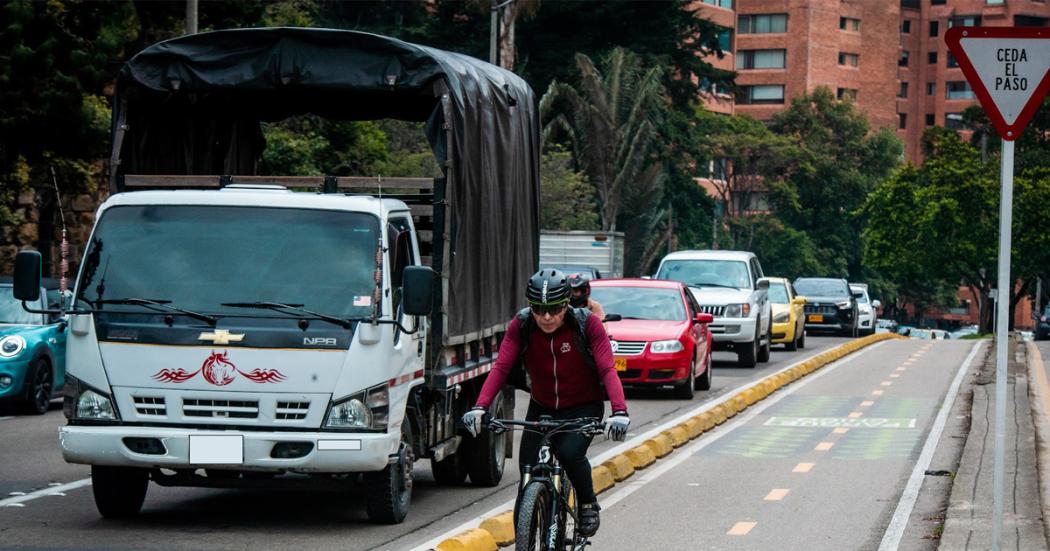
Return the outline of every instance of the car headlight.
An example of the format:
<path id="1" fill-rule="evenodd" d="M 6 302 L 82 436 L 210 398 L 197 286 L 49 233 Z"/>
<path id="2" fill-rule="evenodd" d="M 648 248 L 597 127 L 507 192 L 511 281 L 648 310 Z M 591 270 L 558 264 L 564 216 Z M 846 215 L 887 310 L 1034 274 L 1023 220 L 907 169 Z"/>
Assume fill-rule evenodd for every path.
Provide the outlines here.
<path id="1" fill-rule="evenodd" d="M 851 303 L 848 301 L 842 301 L 844 302 L 839 302 L 835 305 L 840 309 L 848 309 L 851 307 Z"/>
<path id="2" fill-rule="evenodd" d="M 77 401 L 76 408 L 76 419 L 90 420 L 109 421 L 116 420 L 116 415 L 111 401 L 109 397 L 103 394 L 86 388 L 80 395 Z"/>
<path id="3" fill-rule="evenodd" d="M 749 303 L 745 303 L 741 304 L 731 304 L 725 307 L 725 317 L 746 317 L 749 315 L 751 307 Z"/>
<path id="4" fill-rule="evenodd" d="M 674 353 L 684 350 L 684 345 L 678 340 L 665 340 L 661 341 L 656 341 L 651 343 L 650 348 L 650 352 L 658 354 Z"/>
<path id="5" fill-rule="evenodd" d="M 860 306 L 859 309 L 860 313 L 865 314 L 869 314 L 872 312 L 871 311 L 870 307 L 864 306 Z"/>
<path id="6" fill-rule="evenodd" d="M 773 323 L 784 323 L 789 321 L 790 317 L 790 312 L 782 312 L 777 314 L 773 318 Z"/>
<path id="7" fill-rule="evenodd" d="M 26 342 L 24 338 L 18 335 L 8 335 L 0 340 L 0 357 L 7 358 L 12 358 L 17 356 L 26 348 Z"/>
<path id="8" fill-rule="evenodd" d="M 332 403 L 326 416 L 324 427 L 329 429 L 344 430 L 385 430 L 387 426 L 389 409 L 389 389 L 386 383 L 361 392 L 356 393 L 345 399 Z"/>

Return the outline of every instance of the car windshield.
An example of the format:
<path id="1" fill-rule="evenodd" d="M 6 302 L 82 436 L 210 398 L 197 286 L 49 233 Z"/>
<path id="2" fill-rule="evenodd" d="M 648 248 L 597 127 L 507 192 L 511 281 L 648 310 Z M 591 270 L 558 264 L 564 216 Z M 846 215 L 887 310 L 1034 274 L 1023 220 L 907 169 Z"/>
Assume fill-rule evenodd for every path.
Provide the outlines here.
<path id="1" fill-rule="evenodd" d="M 799 294 L 807 296 L 844 297 L 848 297 L 849 295 L 844 284 L 840 281 L 834 280 L 810 279 L 800 279 L 795 282 L 795 289 Z"/>
<path id="2" fill-rule="evenodd" d="M 625 318 L 671 321 L 683 321 L 687 320 L 683 299 L 679 290 L 662 288 L 592 286 L 591 297 L 602 305 L 603 310 L 608 314 L 617 314 Z"/>
<path id="3" fill-rule="evenodd" d="M 867 293 L 862 290 L 864 289 L 858 288 L 851 288 L 851 292 L 860 294 L 856 299 L 859 304 L 867 304 L 868 300 Z"/>
<path id="4" fill-rule="evenodd" d="M 12 286 L 0 286 L 0 324 L 36 325 L 41 323 L 41 315 L 28 312 L 23 309 L 21 301 L 14 298 Z M 39 306 L 39 303 L 32 306 Z"/>
<path id="5" fill-rule="evenodd" d="M 777 304 L 786 304 L 790 302 L 788 296 L 786 285 L 782 283 L 777 283 L 775 282 L 770 284 L 768 291 L 768 295 L 771 302 Z"/>
<path id="6" fill-rule="evenodd" d="M 706 285 L 739 288 L 750 288 L 751 285 L 746 262 L 741 261 L 694 259 L 692 260 L 670 260 L 663 263 L 656 278 L 679 281 L 690 286 L 702 286 Z"/>
<path id="7" fill-rule="evenodd" d="M 166 301 L 179 308 L 226 315 L 259 315 L 257 311 L 221 306 L 221 303 L 264 301 L 299 304 L 308 309 L 339 317 L 359 317 L 369 315 L 374 286 L 375 262 L 379 231 L 375 215 L 340 211 L 279 208 L 175 205 L 117 206 L 104 212 L 97 226 L 85 258 L 77 299 L 111 311 L 142 311 L 142 306 L 101 304 L 105 300 L 141 298 Z"/>

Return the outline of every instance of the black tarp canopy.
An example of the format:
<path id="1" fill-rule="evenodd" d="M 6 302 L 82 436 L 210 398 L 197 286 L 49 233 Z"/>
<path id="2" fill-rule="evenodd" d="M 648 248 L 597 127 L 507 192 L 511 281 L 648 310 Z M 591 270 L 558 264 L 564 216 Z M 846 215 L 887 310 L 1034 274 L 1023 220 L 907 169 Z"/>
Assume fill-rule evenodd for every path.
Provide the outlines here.
<path id="1" fill-rule="evenodd" d="M 265 28 L 215 31 L 177 38 L 149 46 L 127 62 L 118 75 L 113 115 L 112 191 L 122 191 L 123 174 L 183 174 L 252 175 L 264 146 L 260 123 L 310 113 L 329 119 L 356 120 L 396 119 L 426 122 L 426 135 L 445 174 L 446 216 L 443 232 L 449 236 L 443 256 L 448 265 L 438 266 L 445 284 L 442 340 L 448 345 L 500 330 L 519 304 L 526 280 L 536 266 L 538 252 L 539 140 L 536 101 L 529 85 L 513 73 L 468 56 L 367 33 L 331 29 Z"/>

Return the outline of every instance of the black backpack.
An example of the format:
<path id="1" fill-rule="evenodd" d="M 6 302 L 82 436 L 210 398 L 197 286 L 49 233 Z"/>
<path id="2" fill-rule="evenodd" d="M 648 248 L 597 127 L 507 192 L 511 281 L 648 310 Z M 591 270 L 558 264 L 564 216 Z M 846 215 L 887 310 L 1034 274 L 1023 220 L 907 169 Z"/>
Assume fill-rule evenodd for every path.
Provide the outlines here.
<path id="1" fill-rule="evenodd" d="M 516 314 L 519 325 L 519 337 L 522 347 L 508 377 L 508 383 L 520 390 L 529 391 L 530 387 L 526 370 L 524 366 L 524 358 L 530 342 L 532 332 L 535 328 L 535 324 L 529 308 L 524 308 Z M 588 319 L 592 314 L 589 309 L 569 307 L 569 314 L 565 319 L 573 332 L 577 350 L 582 351 L 585 363 L 597 372 L 597 367 L 585 331 Z"/>

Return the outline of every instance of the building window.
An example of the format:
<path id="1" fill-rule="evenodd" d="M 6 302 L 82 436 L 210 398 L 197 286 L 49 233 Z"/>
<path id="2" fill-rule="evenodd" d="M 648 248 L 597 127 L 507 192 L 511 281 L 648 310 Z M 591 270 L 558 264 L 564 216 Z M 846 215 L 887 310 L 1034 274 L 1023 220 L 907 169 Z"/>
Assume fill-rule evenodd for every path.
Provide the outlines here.
<path id="1" fill-rule="evenodd" d="M 928 52 L 928 63 L 932 64 L 936 64 L 938 59 L 938 55 L 935 51 L 933 52 Z"/>
<path id="2" fill-rule="evenodd" d="M 787 14 L 760 14 L 756 15 L 739 15 L 737 32 L 741 34 L 778 33 L 783 33 L 787 31 Z"/>
<path id="3" fill-rule="evenodd" d="M 931 96 L 935 95 L 936 91 L 936 83 L 934 82 L 928 82 L 927 85 L 926 90 L 926 94 L 927 96 Z"/>
<path id="4" fill-rule="evenodd" d="M 967 99 L 967 100 L 975 98 L 974 92 L 967 81 L 950 81 L 946 83 L 946 99 L 952 100 Z"/>
<path id="5" fill-rule="evenodd" d="M 732 29 L 722 28 L 718 34 L 718 39 L 719 49 L 725 52 L 732 52 Z"/>
<path id="6" fill-rule="evenodd" d="M 946 0 L 931 0 L 931 5 L 944 5 L 946 2 Z"/>
<path id="7" fill-rule="evenodd" d="M 1021 27 L 1043 27 L 1048 26 L 1048 18 L 1025 15 L 1014 15 L 1014 26 Z"/>
<path id="8" fill-rule="evenodd" d="M 935 114 L 926 114 L 925 117 L 925 122 L 926 126 L 931 126 L 935 125 Z"/>
<path id="9" fill-rule="evenodd" d="M 937 37 L 939 34 L 939 21 L 929 21 L 929 37 Z"/>
<path id="10" fill-rule="evenodd" d="M 860 28 L 860 20 L 855 18 L 844 17 L 840 17 L 840 30 L 854 31 L 859 32 Z"/>
<path id="11" fill-rule="evenodd" d="M 898 95 L 897 97 L 902 98 L 908 98 L 908 82 L 901 82 L 900 85 Z"/>
<path id="12" fill-rule="evenodd" d="M 702 0 L 706 4 L 731 9 L 733 4 L 732 0 Z"/>
<path id="13" fill-rule="evenodd" d="M 739 94 L 737 98 L 737 103 L 744 104 L 784 104 L 784 85 L 755 85 L 753 86 L 741 86 Z"/>
<path id="14" fill-rule="evenodd" d="M 989 5 L 1001 5 L 1005 3 L 1005 0 L 986 0 L 986 4 Z"/>
<path id="15" fill-rule="evenodd" d="M 907 115 L 904 113 L 898 113 L 899 119 L 899 129 L 905 129 L 907 125 Z"/>
<path id="16" fill-rule="evenodd" d="M 954 130 L 966 130 L 970 129 L 964 124 L 962 113 L 945 113 L 945 127 Z"/>
<path id="17" fill-rule="evenodd" d="M 948 27 L 951 28 L 957 26 L 981 26 L 981 16 L 977 15 L 970 15 L 968 16 L 953 16 L 948 19 Z"/>
<path id="18" fill-rule="evenodd" d="M 909 63 L 910 51 L 902 51 L 901 56 L 898 62 L 898 66 L 903 67 L 907 67 Z"/>
<path id="19" fill-rule="evenodd" d="M 838 64 L 844 66 L 859 67 L 859 54 L 840 52 L 838 55 Z"/>
<path id="20" fill-rule="evenodd" d="M 904 20 L 901 25 L 901 33 L 904 34 L 910 34 L 911 24 L 911 20 Z"/>
<path id="21" fill-rule="evenodd" d="M 843 101 L 848 100 L 856 102 L 858 92 L 856 89 L 842 88 L 837 88 L 836 95 L 838 100 Z"/>
<path id="22" fill-rule="evenodd" d="M 946 57 L 947 61 L 947 68 L 955 68 L 959 66 L 956 60 L 949 50 Z"/>
<path id="23" fill-rule="evenodd" d="M 736 69 L 780 69 L 785 68 L 785 64 L 786 50 L 781 49 L 779 50 L 741 50 L 737 52 L 736 59 Z"/>

